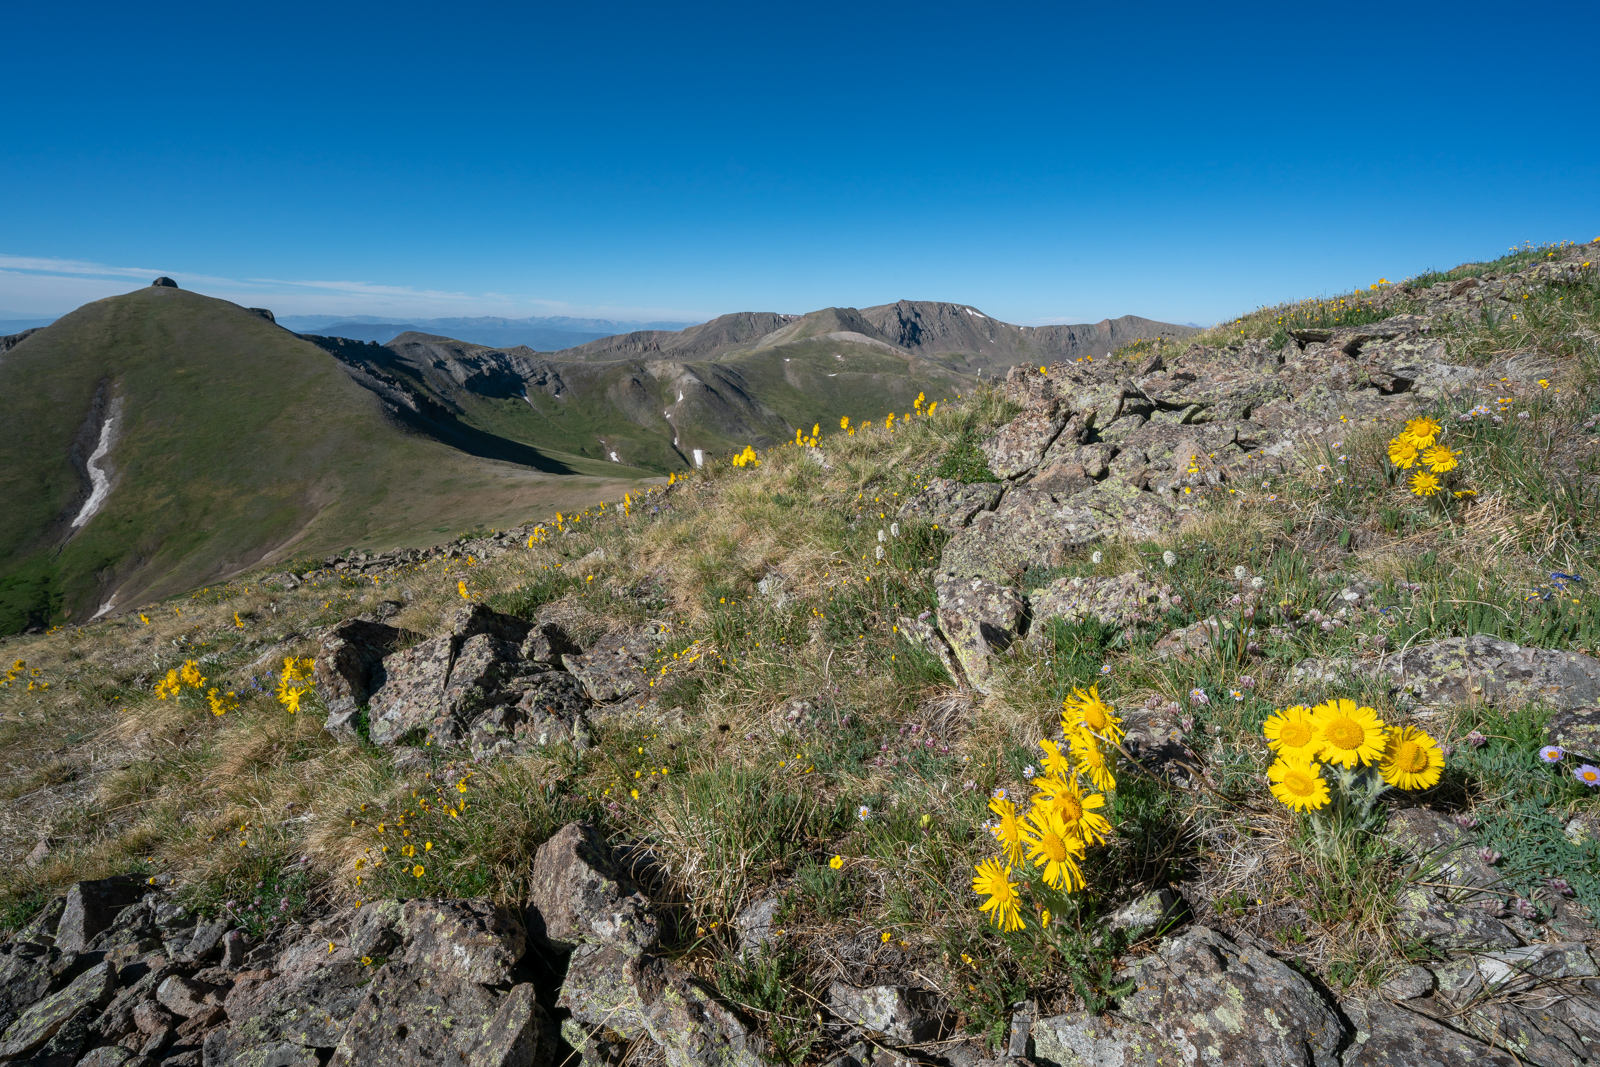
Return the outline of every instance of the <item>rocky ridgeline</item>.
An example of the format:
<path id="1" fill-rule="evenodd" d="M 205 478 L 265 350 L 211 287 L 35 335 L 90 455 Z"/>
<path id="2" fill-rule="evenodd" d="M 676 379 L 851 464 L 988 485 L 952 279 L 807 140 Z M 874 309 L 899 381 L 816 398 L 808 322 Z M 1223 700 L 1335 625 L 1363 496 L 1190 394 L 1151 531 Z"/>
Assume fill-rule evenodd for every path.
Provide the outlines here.
<path id="1" fill-rule="evenodd" d="M 991 659 L 1049 617 L 1095 617 L 1119 627 L 1150 620 L 1170 605 L 1171 590 L 1147 575 L 1061 579 L 1046 590 L 1015 590 L 1011 582 L 1030 568 L 1058 566 L 1074 550 L 1109 539 L 1146 540 L 1173 529 L 1198 500 L 1281 473 L 1293 457 L 1320 446 L 1332 463 L 1348 432 L 1365 423 L 1397 424 L 1444 397 L 1493 400 L 1508 390 L 1535 391 L 1555 373 L 1555 363 L 1535 352 L 1520 353 L 1478 368 L 1449 363 L 1445 343 L 1432 335 L 1454 321 L 1513 315 L 1524 294 L 1584 272 L 1575 250 L 1562 259 L 1503 276 L 1490 275 L 1422 289 L 1394 287 L 1373 301 L 1421 309 L 1370 324 L 1339 328 L 1290 330 L 1282 348 L 1258 339 L 1214 348 L 1194 344 L 1176 356 L 1157 351 L 1138 366 L 1107 359 L 1011 369 L 1000 388 L 1023 411 L 982 445 L 990 469 L 1001 482 L 972 484 L 937 478 L 901 508 L 901 517 L 917 513 L 954 532 L 940 558 L 938 636 L 928 620 L 903 620 L 903 629 L 922 635 L 968 684 L 986 691 Z"/>
<path id="2" fill-rule="evenodd" d="M 631 1043 L 647 1040 L 669 1067 L 761 1067 L 767 1050 L 748 1021 L 659 950 L 674 920 L 646 894 L 653 868 L 648 852 L 616 852 L 592 826 L 574 822 L 538 848 L 527 901 L 511 907 L 480 899 L 377 901 L 283 929 L 254 944 L 240 930 L 191 915 L 163 889 L 128 877 L 76 884 L 0 949 L 0 1062 L 85 1067 L 292 1067 L 333 1064 L 518 1066 L 618 1063 Z M 1106 924 L 1135 934 L 1167 929 L 1156 950 L 1116 976 L 1128 991 L 1108 1016 L 1078 1012 L 1040 1017 L 1025 1003 L 1013 1018 L 1009 1041 L 994 1059 L 979 1042 L 949 1036 L 949 1010 L 938 995 L 905 985 L 832 983 L 825 1006 L 848 1047 L 829 1067 L 997 1067 L 1189 1064 L 1319 1066 L 1583 1064 L 1600 1044 L 1600 979 L 1591 953 L 1596 931 L 1572 915 L 1558 929 L 1568 940 L 1527 941 L 1516 919 L 1428 900 L 1435 940 L 1475 950 L 1397 975 L 1377 996 L 1339 1001 L 1250 936 L 1183 924 L 1187 913 L 1176 894 L 1163 890 L 1126 906 Z M 1455 823 L 1421 809 L 1403 812 L 1390 833 L 1440 872 L 1435 883 L 1466 893 L 1493 880 Z M 736 922 L 750 951 L 770 936 L 771 909 L 756 904 Z M 1497 1034 L 1495 1049 L 1461 1032 L 1463 1021 Z"/>

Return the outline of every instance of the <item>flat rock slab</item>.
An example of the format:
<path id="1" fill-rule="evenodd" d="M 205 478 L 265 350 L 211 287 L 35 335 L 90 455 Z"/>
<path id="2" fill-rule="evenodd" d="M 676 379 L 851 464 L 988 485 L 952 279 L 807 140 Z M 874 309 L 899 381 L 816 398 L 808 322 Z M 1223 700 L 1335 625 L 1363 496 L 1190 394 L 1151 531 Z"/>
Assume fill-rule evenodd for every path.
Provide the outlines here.
<path id="1" fill-rule="evenodd" d="M 1172 606 L 1170 585 L 1149 579 L 1141 570 L 1112 576 L 1066 577 L 1058 579 L 1049 586 L 1029 592 L 1033 631 L 1042 633 L 1044 623 L 1055 617 L 1071 623 L 1092 618 L 1106 625 L 1122 628 L 1154 621 Z"/>
<path id="2" fill-rule="evenodd" d="M 1036 468 L 1044 455 L 1066 426 L 1067 416 L 1059 411 L 1056 402 L 1047 402 L 1014 418 L 982 445 L 989 469 L 1003 479 L 1014 478 Z"/>
<path id="3" fill-rule="evenodd" d="M 116 974 L 110 963 L 101 962 L 77 977 L 63 989 L 47 996 L 33 1005 L 0 1036 L 0 1060 L 16 1060 L 39 1050 L 80 1017 L 92 1018 L 109 1000 L 116 984 Z"/>
<path id="4" fill-rule="evenodd" d="M 910 497 L 901 505 L 897 517 L 903 519 L 921 517 L 944 529 L 956 529 L 966 526 L 981 512 L 994 510 L 1005 488 L 998 482 L 962 483 L 951 479 L 931 478 L 922 492 Z"/>
<path id="5" fill-rule="evenodd" d="M 376 1064 L 395 1067 L 432 1067 L 439 1064 L 463 1064 L 472 1067 L 533 1067 L 551 1051 L 544 1046 L 547 1024 L 543 1009 L 535 1002 L 532 983 L 522 983 L 505 992 L 442 975 L 423 964 L 391 962 L 379 968 L 334 1052 L 332 1063 L 347 1067 Z"/>
<path id="6" fill-rule="evenodd" d="M 1561 710 L 1600 705 L 1600 660 L 1574 652 L 1527 648 L 1485 634 L 1427 642 L 1377 660 L 1359 662 L 1304 660 L 1293 669 L 1296 676 L 1330 678 L 1342 672 L 1389 679 L 1403 702 L 1419 705 L 1454 705 L 1476 703 L 1513 706 L 1530 701 L 1545 702 Z"/>
<path id="7" fill-rule="evenodd" d="M 207 1067 L 258 1067 L 263 1064 L 297 1065 L 322 1062 L 316 1051 L 334 1049 L 366 993 L 374 971 L 356 959 L 344 958 L 322 963 L 308 973 L 283 975 L 240 982 L 230 992 L 224 1005 L 231 1024 L 212 1031 L 204 1041 L 204 1056 Z"/>
<path id="8" fill-rule="evenodd" d="M 655 644 L 642 633 L 619 633 L 606 636 L 593 644 L 585 654 L 569 654 L 562 657 L 568 671 L 581 682 L 590 699 L 597 704 L 612 704 L 640 694 L 647 686 L 657 650 Z"/>
<path id="9" fill-rule="evenodd" d="M 405 962 L 468 982 L 489 985 L 510 984 L 514 968 L 526 949 L 526 934 L 521 919 L 508 908 L 481 899 L 415 900 L 406 902 L 401 912 L 406 941 Z"/>

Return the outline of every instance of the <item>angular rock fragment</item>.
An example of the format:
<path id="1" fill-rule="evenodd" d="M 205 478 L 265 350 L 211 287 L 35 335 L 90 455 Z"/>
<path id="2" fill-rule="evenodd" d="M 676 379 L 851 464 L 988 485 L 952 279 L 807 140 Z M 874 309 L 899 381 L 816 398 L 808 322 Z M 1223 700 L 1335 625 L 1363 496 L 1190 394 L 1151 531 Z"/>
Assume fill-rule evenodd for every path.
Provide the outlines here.
<path id="1" fill-rule="evenodd" d="M 95 936 L 110 928 L 122 911 L 142 898 L 147 887 L 132 876 L 119 876 L 106 879 L 76 883 L 68 890 L 65 907 L 55 933 L 55 945 L 64 952 L 83 952 Z"/>
<path id="2" fill-rule="evenodd" d="M 1172 606 L 1170 586 L 1147 578 L 1142 570 L 1106 577 L 1066 577 L 1058 579 L 1049 586 L 1029 592 L 1033 632 L 1042 634 L 1045 630 L 1044 624 L 1055 617 L 1070 623 L 1092 618 L 1106 625 L 1122 628 L 1154 621 Z"/>
<path id="3" fill-rule="evenodd" d="M 621 869 L 608 843 L 591 824 L 576 822 L 565 826 L 537 849 L 532 867 L 527 928 L 535 940 L 559 951 L 569 951 L 584 943 L 619 943 L 640 949 L 654 946 L 658 935 L 658 923 L 643 895 Z"/>
<path id="4" fill-rule="evenodd" d="M 607 636 L 594 643 L 585 653 L 564 655 L 563 660 L 569 672 L 582 683 L 590 699 L 597 704 L 613 704 L 641 693 L 646 687 L 654 658 L 655 648 L 648 638 L 638 633 L 620 633 Z"/>
<path id="5" fill-rule="evenodd" d="M 412 900 L 403 905 L 402 918 L 407 944 L 403 961 L 469 982 L 487 985 L 510 984 L 513 970 L 525 951 L 526 936 L 522 921 L 510 909 L 482 900 Z"/>
<path id="6" fill-rule="evenodd" d="M 368 702 L 373 691 L 383 684 L 383 658 L 396 650 L 399 644 L 418 639 L 419 635 L 368 619 L 351 619 L 339 624 L 322 641 L 315 660 L 314 677 L 316 687 L 329 711 L 327 730 L 342 741 L 353 742 L 360 740 L 353 723 L 359 708 Z"/>
<path id="7" fill-rule="evenodd" d="M 1385 678 L 1394 686 L 1400 701 L 1421 705 L 1452 705 L 1472 703 L 1512 706 L 1529 701 L 1541 701 L 1565 710 L 1600 704 L 1600 661 L 1577 652 L 1529 648 L 1483 634 L 1421 643 L 1371 663 L 1316 660 L 1304 660 L 1293 669 L 1296 677 L 1335 676 L 1340 672 Z"/>
<path id="8" fill-rule="evenodd" d="M 961 578 L 942 574 L 936 581 L 939 625 L 967 679 L 974 687 L 986 692 L 992 670 L 990 658 L 1006 651 L 1017 638 L 1026 614 L 1026 605 L 1012 588 L 980 578 Z"/>
<path id="9" fill-rule="evenodd" d="M 982 446 L 990 470 L 1003 479 L 1013 479 L 1037 467 L 1043 456 L 1066 426 L 1067 417 L 1052 400 L 1023 413 L 1004 426 Z"/>
<path id="10" fill-rule="evenodd" d="M 1005 489 L 1000 482 L 961 483 L 952 479 L 931 478 L 922 492 L 909 497 L 900 507 L 896 517 L 903 519 L 918 516 L 925 518 L 941 528 L 952 530 L 968 525 L 978 513 L 993 510 Z"/>
<path id="11" fill-rule="evenodd" d="M 57 1042 L 57 1050 L 72 1062 L 87 1036 L 80 1024 L 86 1025 L 108 1002 L 115 988 L 116 975 L 110 963 L 100 962 L 80 975 L 64 988 L 34 1003 L 0 1036 L 0 1060 L 15 1060 L 39 1051 L 65 1030 L 67 1041 Z M 65 1047 L 75 1038 L 78 1046 L 69 1050 Z"/>
<path id="12" fill-rule="evenodd" d="M 335 1049 L 331 1062 L 346 1067 L 375 1064 L 398 1067 L 429 1067 L 441 1063 L 460 1063 L 478 1067 L 532 1067 L 548 1056 L 545 1034 L 550 1027 L 529 982 L 502 992 L 458 978 L 438 975 L 425 965 L 393 961 L 378 969 Z"/>
<path id="13" fill-rule="evenodd" d="M 843 1020 L 901 1044 L 913 1044 L 932 1040 L 940 1036 L 940 1019 L 931 1008 L 930 997 L 921 991 L 899 986 L 880 985 L 861 988 L 834 981 L 828 989 L 828 1003 L 831 1010 Z"/>

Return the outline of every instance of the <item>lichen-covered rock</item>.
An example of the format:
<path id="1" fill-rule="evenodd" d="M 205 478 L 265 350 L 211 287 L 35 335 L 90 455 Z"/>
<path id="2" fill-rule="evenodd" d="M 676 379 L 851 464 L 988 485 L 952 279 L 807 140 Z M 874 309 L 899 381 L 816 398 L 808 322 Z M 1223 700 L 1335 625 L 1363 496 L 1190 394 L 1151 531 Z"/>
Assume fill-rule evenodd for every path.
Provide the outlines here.
<path id="1" fill-rule="evenodd" d="M 900 986 L 882 985 L 858 987 L 835 981 L 828 988 L 828 1005 L 835 1015 L 847 1022 L 883 1036 L 899 1044 L 913 1044 L 932 1040 L 940 1036 L 940 1020 L 931 1007 L 931 998 L 922 991 Z"/>
<path id="2" fill-rule="evenodd" d="M 1193 1051 L 1170 1042 L 1149 1024 L 1108 1015 L 1099 1016 L 1083 1013 L 1068 1013 L 1039 1019 L 1031 1027 L 1032 1060 L 1043 1067 L 1182 1067 L 1202 1061 L 1189 1054 Z"/>
<path id="3" fill-rule="evenodd" d="M 1136 989 L 1119 1003 L 1121 1014 L 1148 1027 L 1192 1062 L 1215 1067 L 1289 1067 L 1338 1067 L 1337 1051 L 1344 1036 L 1343 1023 L 1302 975 L 1264 952 L 1241 947 L 1217 932 L 1198 926 L 1178 936 L 1166 939 L 1153 955 L 1137 962 L 1129 971 Z"/>
<path id="4" fill-rule="evenodd" d="M 491 986 L 510 983 L 514 968 L 525 952 L 526 936 L 522 921 L 509 909 L 486 900 L 458 899 L 454 900 L 415 900 L 406 902 L 401 915 L 406 939 L 405 962 L 465 981 Z"/>
<path id="5" fill-rule="evenodd" d="M 1549 1008 L 1535 1004 L 1493 999 L 1472 1007 L 1463 1020 L 1466 1027 L 1494 1046 L 1505 1049 L 1523 1063 L 1546 1067 L 1581 1067 L 1592 1060 L 1583 1040 Z"/>
<path id="6" fill-rule="evenodd" d="M 1440 899 L 1427 887 L 1410 886 L 1400 890 L 1396 898 L 1396 911 L 1393 921 L 1395 929 L 1404 936 L 1427 942 L 1442 949 L 1483 949 L 1516 947 L 1521 941 L 1507 925 L 1475 905 L 1460 904 Z"/>
<path id="7" fill-rule="evenodd" d="M 604 1028 L 629 1038 L 646 1037 L 660 1047 L 668 1067 L 762 1067 L 758 1045 L 744 1022 L 710 995 L 706 988 L 684 971 L 654 955 L 629 950 L 615 944 L 585 944 L 572 954 L 557 1006 L 570 1012 L 573 1020 L 587 1028 Z"/>
<path id="8" fill-rule="evenodd" d="M 327 730 L 342 741 L 353 742 L 360 740 L 352 723 L 359 707 L 367 703 L 375 689 L 382 685 L 382 666 L 384 657 L 394 652 L 399 644 L 421 637 L 380 622 L 358 618 L 341 622 L 322 640 L 315 660 L 314 677 L 316 687 L 329 711 Z"/>
<path id="9" fill-rule="evenodd" d="M 939 626 L 969 682 L 981 691 L 988 691 L 992 657 L 1006 651 L 1016 639 L 1026 612 L 1026 604 L 1012 588 L 980 578 L 958 578 L 952 575 L 941 575 L 936 580 Z"/>
<path id="10" fill-rule="evenodd" d="M 203 1043 L 206 1067 L 257 1067 L 264 1064 L 300 1065 L 325 1062 L 326 1051 L 335 1047 L 366 993 L 373 971 L 357 958 L 343 957 L 325 961 L 303 973 L 278 975 L 266 970 L 239 980 L 223 1003 L 230 1023 L 211 1032 Z"/>
<path id="11" fill-rule="evenodd" d="M 448 679 L 453 656 L 453 636 L 445 633 L 386 657 L 382 665 L 385 683 L 370 696 L 369 733 L 373 744 L 390 745 L 398 743 L 416 731 L 428 729 L 440 712 L 444 687 Z"/>
<path id="12" fill-rule="evenodd" d="M 1475 841 L 1465 828 L 1438 812 L 1423 807 L 1395 810 L 1389 817 L 1387 836 L 1429 874 L 1424 881 L 1443 881 L 1463 885 L 1490 885 L 1501 878 L 1481 857 Z"/>
<path id="13" fill-rule="evenodd" d="M 471 1067 L 533 1067 L 548 1060 L 553 1049 L 545 1035 L 549 1028 L 543 1008 L 536 1002 L 532 983 L 523 983 L 503 992 L 450 976 L 437 974 L 424 964 L 391 962 L 378 969 L 338 1043 L 331 1062 L 342 1067 L 375 1064 L 397 1067 L 431 1067 L 440 1063 L 465 1064 Z"/>
<path id="14" fill-rule="evenodd" d="M 1401 702 L 1423 705 L 1482 704 L 1513 705 L 1538 700 L 1565 710 L 1600 704 L 1600 661 L 1577 652 L 1526 648 L 1485 634 L 1426 642 L 1371 662 L 1307 660 L 1297 665 L 1293 673 L 1299 677 L 1337 676 L 1340 672 L 1385 678 L 1393 685 Z"/>
<path id="15" fill-rule="evenodd" d="M 559 951 L 569 951 L 584 943 L 617 943 L 639 949 L 655 945 L 659 927 L 646 899 L 622 870 L 607 842 L 592 824 L 576 822 L 566 825 L 536 851 L 529 880 L 530 888 L 527 928 L 536 941 Z"/>
<path id="16" fill-rule="evenodd" d="M 85 1024 L 107 1005 L 116 986 L 116 973 L 109 962 L 101 962 L 83 972 L 64 988 L 46 996 L 29 1007 L 0 1037 L 0 1061 L 18 1060 L 42 1049 L 62 1032 L 66 1031 L 69 1042 L 57 1042 L 58 1051 L 67 1057 L 65 1062 L 70 1063 L 81 1049 L 86 1033 L 74 1023 Z M 75 1038 L 78 1046 L 68 1050 L 65 1045 Z"/>
<path id="17" fill-rule="evenodd" d="M 1003 479 L 1015 478 L 1037 467 L 1044 454 L 1056 440 L 1067 423 L 1067 416 L 1060 411 L 1056 402 L 1050 401 L 1024 412 L 999 429 L 996 434 L 982 445 L 989 469 Z"/>
<path id="18" fill-rule="evenodd" d="M 978 513 L 994 510 L 1005 488 L 998 482 L 961 483 L 952 479 L 932 478 L 921 492 L 911 496 L 901 505 L 896 517 L 903 519 L 919 516 L 944 529 L 956 529 L 968 525 Z"/>
<path id="19" fill-rule="evenodd" d="M 568 671 L 582 683 L 590 699 L 597 704 L 613 704 L 639 694 L 645 689 L 649 680 L 648 675 L 654 660 L 655 647 L 645 635 L 638 633 L 618 633 L 603 637 L 582 654 L 569 654 L 562 657 Z"/>
<path id="20" fill-rule="evenodd" d="M 79 955 L 28 941 L 14 940 L 0 947 L 0 1033 L 10 1026 L 20 1014 L 66 980 L 81 964 Z"/>
<path id="21" fill-rule="evenodd" d="M 1556 713 L 1547 724 L 1546 733 L 1549 743 L 1558 745 L 1574 753 L 1590 758 L 1600 758 L 1600 707 L 1588 706 L 1567 709 Z"/>
<path id="22" fill-rule="evenodd" d="M 1343 1002 L 1340 1007 L 1355 1030 L 1354 1039 L 1344 1053 L 1342 1067 L 1460 1067 L 1465 1064 L 1481 1067 L 1521 1067 L 1512 1056 L 1447 1027 L 1431 1018 L 1376 998 Z"/>
<path id="23" fill-rule="evenodd" d="M 1025 484 L 1008 490 L 996 511 L 982 513 L 944 546 L 941 570 L 962 577 L 980 577 L 1006 584 L 1030 566 L 1059 566 L 1068 551 L 1111 537 L 1150 538 L 1173 526 L 1177 515 L 1152 494 L 1113 477 L 1063 499 Z"/>
<path id="24" fill-rule="evenodd" d="M 1167 584 L 1151 580 L 1140 570 L 1112 576 L 1060 578 L 1047 587 L 1030 591 L 1028 598 L 1031 609 L 1033 631 L 1043 633 L 1045 623 L 1054 617 L 1073 622 L 1093 618 L 1108 626 L 1127 627 L 1153 621 L 1171 606 L 1171 588 Z"/>

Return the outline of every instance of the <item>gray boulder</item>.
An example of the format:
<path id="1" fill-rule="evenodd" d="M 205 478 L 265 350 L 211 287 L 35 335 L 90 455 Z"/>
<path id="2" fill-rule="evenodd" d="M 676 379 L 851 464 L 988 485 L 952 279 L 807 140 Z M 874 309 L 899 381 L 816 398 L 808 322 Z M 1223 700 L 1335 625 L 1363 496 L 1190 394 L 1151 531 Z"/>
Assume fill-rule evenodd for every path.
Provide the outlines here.
<path id="1" fill-rule="evenodd" d="M 613 704 L 641 694 L 650 680 L 648 676 L 654 661 L 655 646 L 645 635 L 638 633 L 618 633 L 603 637 L 582 654 L 566 654 L 563 659 L 568 671 L 582 683 L 589 697 L 594 703 L 604 705 Z"/>
<path id="2" fill-rule="evenodd" d="M 412 900 L 403 905 L 402 921 L 406 937 L 405 962 L 468 982 L 489 985 L 508 984 L 527 944 L 523 921 L 509 909 L 484 900 Z"/>
<path id="3" fill-rule="evenodd" d="M 1098 577 L 1066 577 L 1058 579 L 1046 588 L 1031 590 L 1029 596 L 1034 632 L 1044 633 L 1043 624 L 1054 617 L 1073 622 L 1093 618 L 1108 626 L 1125 627 L 1154 621 L 1171 606 L 1172 591 L 1169 585 L 1148 579 L 1141 570 L 1112 576 Z"/>
<path id="4" fill-rule="evenodd" d="M 576 822 L 565 826 L 537 849 L 532 866 L 527 927 L 534 940 L 558 951 L 570 951 L 585 943 L 621 944 L 637 950 L 655 946 L 659 926 L 647 900 L 622 870 L 607 842 L 591 824 Z"/>
<path id="5" fill-rule="evenodd" d="M 968 525 L 979 512 L 992 511 L 1002 495 L 1003 487 L 999 482 L 962 483 L 951 479 L 931 478 L 920 493 L 910 496 L 900 507 L 897 518 L 921 517 L 944 529 L 956 529 Z"/>
<path id="6" fill-rule="evenodd" d="M 357 959 L 345 957 L 327 961 L 302 973 L 273 975 L 271 971 L 249 972 L 231 989 L 223 1005 L 230 1023 L 211 1032 L 203 1043 L 206 1067 L 259 1067 L 264 1064 L 285 1065 L 318 1064 L 336 1046 L 367 991 L 373 973 Z"/>
<path id="7" fill-rule="evenodd" d="M 1549 743 L 1557 745 L 1588 758 L 1600 759 L 1600 707 L 1587 706 L 1558 711 L 1547 725 L 1546 732 Z"/>
<path id="8" fill-rule="evenodd" d="M 68 891 L 64 909 L 55 934 L 55 945 L 64 952 L 83 952 L 94 938 L 111 927 L 123 910 L 141 900 L 148 886 L 131 876 L 118 876 L 113 878 L 75 883 Z"/>
<path id="9" fill-rule="evenodd" d="M 359 618 L 345 621 L 334 628 L 322 641 L 315 662 L 314 675 L 315 685 L 329 712 L 327 730 L 337 738 L 351 743 L 360 740 L 352 723 L 360 705 L 367 704 L 373 692 L 383 684 L 383 658 L 395 651 L 399 644 L 415 640 L 421 636 L 378 622 Z"/>
<path id="10" fill-rule="evenodd" d="M 1067 423 L 1067 415 L 1061 411 L 1056 400 L 1051 400 L 1017 416 L 982 445 L 989 469 L 1003 479 L 1012 479 L 1036 468 L 1046 452 L 1062 432 Z"/>
<path id="11" fill-rule="evenodd" d="M 835 1015 L 847 1022 L 900 1044 L 914 1044 L 932 1040 L 940 1036 L 940 1019 L 932 1009 L 931 997 L 923 991 L 897 986 L 880 985 L 862 988 L 835 981 L 828 988 L 828 1005 Z"/>
<path id="12" fill-rule="evenodd" d="M 116 984 L 116 972 L 109 962 L 101 962 L 85 971 L 64 988 L 48 995 L 31 1006 L 0 1036 L 0 1060 L 12 1061 L 46 1050 L 46 1054 L 35 1058 L 49 1062 L 59 1056 L 62 1062 L 72 1063 L 87 1039 L 87 1024 L 109 1003 Z"/>

